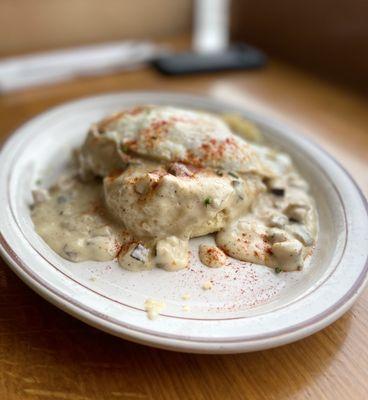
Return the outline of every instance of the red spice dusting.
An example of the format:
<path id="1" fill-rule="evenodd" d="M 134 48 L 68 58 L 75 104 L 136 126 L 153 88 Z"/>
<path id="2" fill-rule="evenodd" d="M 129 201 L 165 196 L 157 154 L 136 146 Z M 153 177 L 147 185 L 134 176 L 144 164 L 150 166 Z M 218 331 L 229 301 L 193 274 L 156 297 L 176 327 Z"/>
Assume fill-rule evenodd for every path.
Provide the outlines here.
<path id="1" fill-rule="evenodd" d="M 233 138 L 228 138 L 223 141 L 221 141 L 214 139 L 210 139 L 208 143 L 203 143 L 200 148 L 198 154 L 194 154 L 192 150 L 187 150 L 187 153 L 185 159 L 180 161 L 186 162 L 192 164 L 196 166 L 203 166 L 206 162 L 210 161 L 215 162 L 223 159 L 225 153 L 235 152 L 238 146 L 236 142 Z"/>
<path id="2" fill-rule="evenodd" d="M 122 251 L 123 247 L 120 243 L 116 241 L 114 246 L 115 250 L 115 257 L 118 257 Z"/>
<path id="3" fill-rule="evenodd" d="M 116 169 L 112 171 L 111 171 L 107 177 L 106 178 L 112 181 L 114 180 L 122 174 L 123 170 L 121 169 Z"/>
<path id="4" fill-rule="evenodd" d="M 217 261 L 221 260 L 220 259 L 221 252 L 220 251 L 217 247 L 210 247 L 206 250 L 207 256 L 208 254 L 209 260 L 210 262 Z"/>
<path id="5" fill-rule="evenodd" d="M 145 111 L 150 107 L 144 106 L 137 106 L 130 109 L 115 113 L 103 119 L 97 126 L 99 132 L 102 133 L 110 124 L 123 117 L 126 115 L 131 115 L 133 116 Z"/>
<path id="6" fill-rule="evenodd" d="M 127 148 L 128 151 L 131 151 L 136 152 L 138 148 L 137 141 L 132 139 L 133 140 L 128 140 L 124 141 L 123 146 Z"/>
<path id="7" fill-rule="evenodd" d="M 273 252 L 271 246 L 270 246 L 266 248 L 265 251 L 267 254 L 272 255 L 273 255 Z"/>
<path id="8" fill-rule="evenodd" d="M 167 135 L 168 132 L 171 125 L 169 121 L 161 120 L 153 121 L 147 128 L 143 129 L 139 132 L 139 136 L 142 137 L 146 147 L 149 148 L 153 148 L 157 146 L 157 142 Z"/>
<path id="9" fill-rule="evenodd" d="M 133 240 L 123 244 L 120 244 L 120 247 L 116 255 L 116 257 L 120 256 L 120 254 L 124 254 L 128 251 L 132 244 L 137 243 L 137 242 Z"/>

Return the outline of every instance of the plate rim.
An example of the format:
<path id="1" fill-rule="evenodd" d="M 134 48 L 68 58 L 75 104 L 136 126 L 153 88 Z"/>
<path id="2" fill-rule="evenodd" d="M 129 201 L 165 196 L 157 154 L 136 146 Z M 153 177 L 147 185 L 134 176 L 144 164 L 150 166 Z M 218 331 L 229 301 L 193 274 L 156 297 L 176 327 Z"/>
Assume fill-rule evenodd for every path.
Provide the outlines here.
<path id="1" fill-rule="evenodd" d="M 229 342 L 220 342 L 205 343 L 192 340 L 187 342 L 185 338 L 181 339 L 164 337 L 135 331 L 130 332 L 128 328 L 124 328 L 106 319 L 101 319 L 97 316 L 78 306 L 69 302 L 61 296 L 55 293 L 49 287 L 44 286 L 21 267 L 22 261 L 9 245 L 1 232 L 0 235 L 0 251 L 12 270 L 30 287 L 47 300 L 75 317 L 93 326 L 118 336 L 140 343 L 151 345 L 162 348 L 190 352 L 213 353 L 228 353 L 250 351 L 269 348 L 294 341 L 309 335 L 323 328 L 334 321 L 349 309 L 368 283 L 368 256 L 358 277 L 348 292 L 329 308 L 321 319 L 314 323 L 280 335 L 274 335 L 270 337 L 251 340 L 241 342 L 237 341 L 234 345 L 229 345 Z M 221 100 L 188 92 L 135 91 L 123 92 L 116 91 L 102 94 L 95 96 L 89 96 L 61 103 L 38 114 L 14 130 L 3 144 L 0 155 L 2 155 L 11 142 L 21 135 L 28 124 L 49 113 L 56 109 L 77 104 L 86 100 L 91 101 L 118 95 L 130 96 L 139 94 L 162 95 L 189 97 L 207 101 L 234 108 L 243 109 L 243 111 L 266 124 L 279 130 L 292 131 L 288 126 L 274 119 L 249 111 L 246 107 L 236 106 Z M 359 195 L 368 216 L 368 204 L 361 190 L 349 173 L 335 158 L 308 137 L 302 135 L 302 138 L 321 151 L 344 173 L 356 189 L 355 195 Z"/>

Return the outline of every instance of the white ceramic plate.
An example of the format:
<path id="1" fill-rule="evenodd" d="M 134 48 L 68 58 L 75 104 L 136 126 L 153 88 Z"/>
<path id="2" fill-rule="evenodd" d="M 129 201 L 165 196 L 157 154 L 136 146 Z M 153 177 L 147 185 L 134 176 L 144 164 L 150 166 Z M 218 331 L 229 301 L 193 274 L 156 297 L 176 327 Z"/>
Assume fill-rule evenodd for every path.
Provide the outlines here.
<path id="1" fill-rule="evenodd" d="M 208 98 L 176 93 L 131 92 L 87 98 L 60 106 L 38 116 L 17 130 L 6 143 L 0 155 L 0 194 L 3 207 L 0 223 L 1 234 L 0 241 L 2 254 L 16 274 L 43 297 L 67 312 L 91 325 L 126 339 L 159 347 L 190 352 L 217 353 L 243 352 L 268 348 L 291 342 L 316 332 L 334 321 L 351 306 L 367 282 L 368 223 L 366 202 L 352 179 L 333 159 L 317 146 L 284 126 L 268 119 Z M 236 111 L 257 123 L 270 141 L 291 154 L 299 169 L 309 182 L 317 203 L 320 231 L 317 245 L 310 262 L 303 272 L 274 274 L 269 268 L 234 261 L 231 266 L 218 269 L 202 267 L 194 255 L 189 270 L 171 273 L 157 269 L 140 273 L 129 272 L 119 267 L 115 261 L 72 263 L 63 259 L 53 252 L 34 231 L 29 212 L 32 189 L 39 178 L 47 187 L 64 167 L 72 149 L 82 141 L 90 124 L 111 112 L 139 103 L 157 103 L 209 110 L 217 112 Z M 149 320 L 144 310 L 144 301 L 149 298 L 165 301 L 166 307 L 156 320 Z M 212 290 L 203 291 L 202 284 L 210 279 L 213 283 Z M 188 300 L 181 299 L 185 293 L 191 295 Z M 191 246 L 198 246 L 198 238 Z"/>

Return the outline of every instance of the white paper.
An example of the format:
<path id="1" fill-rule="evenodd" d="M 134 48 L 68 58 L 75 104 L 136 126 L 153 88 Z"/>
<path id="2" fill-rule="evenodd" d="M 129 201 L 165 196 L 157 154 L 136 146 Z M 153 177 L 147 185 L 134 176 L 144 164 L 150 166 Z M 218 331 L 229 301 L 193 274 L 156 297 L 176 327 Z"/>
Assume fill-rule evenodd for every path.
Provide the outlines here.
<path id="1" fill-rule="evenodd" d="M 96 45 L 86 46 L 29 55 L 13 57 L 0 60 L 0 92 L 4 92 L 41 84 L 51 83 L 68 79 L 82 75 L 94 75 L 122 69 L 132 68 L 149 61 L 159 54 L 166 50 L 150 42 L 142 42 L 130 41 L 128 42 L 115 42 Z"/>

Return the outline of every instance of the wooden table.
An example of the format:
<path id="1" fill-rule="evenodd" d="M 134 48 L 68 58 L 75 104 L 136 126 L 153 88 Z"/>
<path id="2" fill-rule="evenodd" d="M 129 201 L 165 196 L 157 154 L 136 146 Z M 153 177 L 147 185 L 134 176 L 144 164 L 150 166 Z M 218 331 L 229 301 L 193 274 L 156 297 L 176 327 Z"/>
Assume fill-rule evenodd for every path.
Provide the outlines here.
<path id="1" fill-rule="evenodd" d="M 368 291 L 363 295 L 350 311 L 330 327 L 304 340 L 276 349 L 248 354 L 216 356 L 180 354 L 137 345 L 108 335 L 88 326 L 69 316 L 46 302 L 28 288 L 0 260 L 0 399 L 13 400 L 165 399 L 209 399 L 368 399 Z M 34 115 L 52 106 L 71 99 L 103 92 L 141 89 L 189 91 L 208 95 L 242 104 L 252 110 L 274 116 L 300 129 L 327 149 L 351 172 L 367 196 L 368 190 L 368 109 L 366 100 L 279 63 L 273 62 L 263 71 L 227 73 L 190 77 L 166 78 L 149 69 L 145 69 L 96 78 L 87 78 L 49 87 L 39 88 L 0 97 L 0 135 L 3 140 L 16 127 Z"/>

